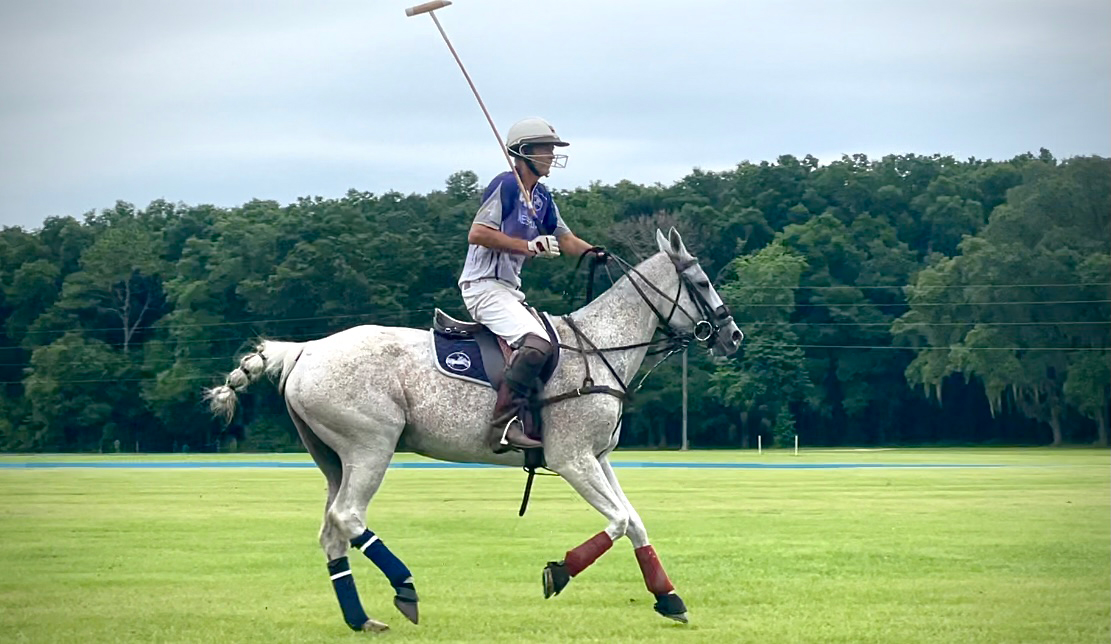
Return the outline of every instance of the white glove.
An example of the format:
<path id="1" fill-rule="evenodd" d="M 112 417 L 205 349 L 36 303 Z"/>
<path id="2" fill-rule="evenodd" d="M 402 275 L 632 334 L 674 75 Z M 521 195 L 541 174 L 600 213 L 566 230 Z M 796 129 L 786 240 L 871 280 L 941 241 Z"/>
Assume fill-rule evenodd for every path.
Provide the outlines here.
<path id="1" fill-rule="evenodd" d="M 527 242 L 528 251 L 534 256 L 549 258 L 558 257 L 560 253 L 558 241 L 555 236 L 549 235 L 543 235 Z"/>

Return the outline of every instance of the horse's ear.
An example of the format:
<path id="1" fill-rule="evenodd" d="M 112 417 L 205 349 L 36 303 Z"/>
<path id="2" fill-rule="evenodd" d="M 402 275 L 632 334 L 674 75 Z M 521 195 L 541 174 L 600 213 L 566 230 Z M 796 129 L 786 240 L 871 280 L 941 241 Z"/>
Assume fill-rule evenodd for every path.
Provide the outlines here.
<path id="1" fill-rule="evenodd" d="M 673 253 L 670 242 L 658 228 L 656 231 L 656 240 L 659 250 L 662 252 L 668 253 L 669 255 Z"/>
<path id="2" fill-rule="evenodd" d="M 675 227 L 671 227 L 669 231 L 669 238 L 672 254 L 685 258 L 690 256 L 689 252 L 687 251 L 679 233 Z"/>

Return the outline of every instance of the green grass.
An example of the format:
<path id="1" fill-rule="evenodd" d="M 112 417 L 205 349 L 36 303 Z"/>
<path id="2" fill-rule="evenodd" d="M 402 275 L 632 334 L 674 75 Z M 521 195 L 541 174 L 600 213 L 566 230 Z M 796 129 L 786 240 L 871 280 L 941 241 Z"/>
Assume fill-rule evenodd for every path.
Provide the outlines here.
<path id="1" fill-rule="evenodd" d="M 892 469 L 617 469 L 625 489 L 645 521 L 661 559 L 690 610 L 691 625 L 678 625 L 655 615 L 627 541 L 623 540 L 553 600 L 541 598 L 540 568 L 604 527 L 604 520 L 556 478 L 538 478 L 527 517 L 515 517 L 524 476 L 517 470 L 392 470 L 370 509 L 371 525 L 413 570 L 422 600 L 422 624 L 411 626 L 391 606 L 392 591 L 379 572 L 353 550 L 353 567 L 367 613 L 390 624 L 395 641 L 804 642 L 1107 642 L 1111 636 L 1111 457 L 1106 450 L 965 450 L 937 450 L 768 452 L 620 453 L 619 459 L 807 463 L 838 462 L 1003 464 L 1000 468 Z M 0 642 L 312 642 L 369 637 L 345 629 L 316 539 L 323 502 L 324 480 L 315 469 L 0 469 Z M 40 460 L 181 460 L 181 456 L 70 456 L 2 457 L 1 462 Z M 189 460 L 306 460 L 304 455 L 195 456 Z"/>

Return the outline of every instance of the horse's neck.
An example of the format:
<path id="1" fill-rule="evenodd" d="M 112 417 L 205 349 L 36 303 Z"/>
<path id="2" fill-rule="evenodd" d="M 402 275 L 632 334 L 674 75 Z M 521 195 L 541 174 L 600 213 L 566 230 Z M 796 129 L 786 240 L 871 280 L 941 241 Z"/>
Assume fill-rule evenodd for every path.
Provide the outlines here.
<path id="1" fill-rule="evenodd" d="M 617 281 L 615 285 L 589 304 L 574 312 L 570 316 L 585 335 L 599 348 L 623 346 L 646 343 L 652 339 L 659 320 L 630 281 L 633 277 L 626 275 Z M 649 281 L 666 293 L 674 289 L 675 279 L 670 279 L 675 273 L 669 262 L 665 264 L 660 258 L 662 254 L 639 264 L 636 269 Z M 637 349 L 606 353 L 606 357 L 627 385 L 641 366 L 647 351 L 647 346 Z M 645 294 L 652 297 L 658 310 L 661 305 L 655 292 L 636 277 Z M 575 342 L 569 338 L 564 341 Z"/>

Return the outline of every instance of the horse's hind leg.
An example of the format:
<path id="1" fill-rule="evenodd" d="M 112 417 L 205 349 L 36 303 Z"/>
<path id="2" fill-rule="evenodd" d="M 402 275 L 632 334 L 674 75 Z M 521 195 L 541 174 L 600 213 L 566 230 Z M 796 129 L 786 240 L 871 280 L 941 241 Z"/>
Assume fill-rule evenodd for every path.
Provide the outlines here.
<path id="1" fill-rule="evenodd" d="M 418 623 L 418 598 L 410 571 L 400 559 L 366 525 L 366 511 L 370 501 L 380 486 L 404 426 L 404 413 L 400 408 L 389 404 L 380 404 L 368 409 L 367 415 L 357 419 L 344 421 L 349 430 L 342 435 L 328 427 L 312 426 L 329 446 L 339 453 L 342 461 L 342 480 L 337 494 L 326 514 L 326 521 L 330 522 L 342 539 L 359 550 L 379 568 L 389 581 L 395 592 L 394 604 L 405 617 L 414 623 Z M 346 566 L 346 556 L 341 563 Z M 330 561 L 334 553 L 329 552 Z M 333 575 L 343 571 L 338 569 Z"/>
<path id="2" fill-rule="evenodd" d="M 342 555 L 346 549 L 346 542 L 336 531 L 332 523 L 328 518 L 327 513 L 338 493 L 342 480 L 342 464 L 337 454 L 314 434 L 309 426 L 287 402 L 287 410 L 307 450 L 325 477 L 328 488 L 322 524 L 319 537 L 321 545 L 329 560 Z"/>
<path id="3" fill-rule="evenodd" d="M 393 450 L 387 453 L 360 451 L 348 455 L 344 462 L 343 479 L 339 493 L 328 512 L 328 518 L 353 548 L 359 549 L 386 577 L 395 591 L 394 604 L 402 614 L 414 624 L 418 623 L 418 598 L 411 573 L 404 563 L 395 555 L 375 533 L 368 529 L 365 515 L 368 504 L 380 485 Z"/>
<path id="4" fill-rule="evenodd" d="M 568 584 L 570 580 L 594 562 L 612 546 L 613 542 L 626 534 L 630 518 L 629 510 L 610 486 L 598 460 L 591 455 L 587 455 L 563 466 L 554 468 L 585 500 L 608 519 L 609 523 L 605 530 L 566 553 L 564 560 L 559 562 L 548 562 L 543 575 L 544 593 L 546 598 L 558 593 Z"/>
<path id="5" fill-rule="evenodd" d="M 357 589 L 346 554 L 348 541 L 328 515 L 343 485 L 343 467 L 338 455 L 319 438 L 302 418 L 287 404 L 291 418 L 311 456 L 325 476 L 328 486 L 327 496 L 319 538 L 321 546 L 327 558 L 327 568 L 345 620 L 351 629 L 377 632 L 387 630 L 386 624 L 367 616 L 358 597 Z"/>
<path id="6" fill-rule="evenodd" d="M 627 534 L 632 542 L 635 554 L 647 588 L 656 598 L 655 610 L 663 616 L 683 622 L 687 621 L 685 602 L 674 592 L 674 587 L 663 568 L 653 547 L 649 544 L 647 532 L 641 519 L 621 489 L 611 464 L 605 456 L 598 460 L 611 488 L 625 506 L 629 514 Z"/>

